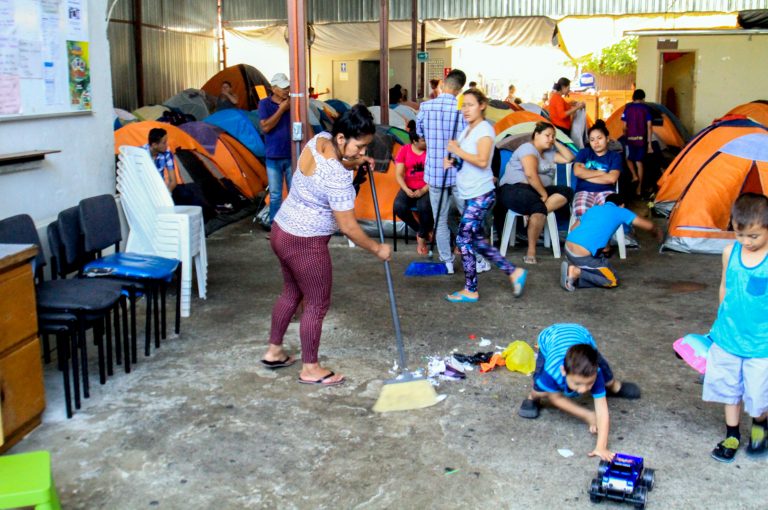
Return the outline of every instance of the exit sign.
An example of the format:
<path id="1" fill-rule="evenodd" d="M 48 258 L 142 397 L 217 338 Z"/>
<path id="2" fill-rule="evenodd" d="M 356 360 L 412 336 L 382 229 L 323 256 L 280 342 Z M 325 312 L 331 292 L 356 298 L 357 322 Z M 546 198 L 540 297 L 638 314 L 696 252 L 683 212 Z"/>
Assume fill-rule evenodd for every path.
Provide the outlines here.
<path id="1" fill-rule="evenodd" d="M 425 51 L 423 52 L 417 52 L 417 61 L 423 63 L 428 61 L 429 59 L 429 53 Z"/>

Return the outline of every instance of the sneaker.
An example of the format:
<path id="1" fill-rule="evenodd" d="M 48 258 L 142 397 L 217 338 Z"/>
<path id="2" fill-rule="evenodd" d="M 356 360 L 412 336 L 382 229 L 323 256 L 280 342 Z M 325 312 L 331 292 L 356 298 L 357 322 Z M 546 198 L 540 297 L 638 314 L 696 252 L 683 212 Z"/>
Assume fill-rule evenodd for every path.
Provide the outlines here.
<path id="1" fill-rule="evenodd" d="M 561 264 L 560 280 L 560 284 L 563 289 L 569 292 L 574 292 L 575 288 L 572 281 L 568 276 L 568 271 L 569 265 L 567 261 L 563 261 Z"/>
<path id="2" fill-rule="evenodd" d="M 739 446 L 739 440 L 734 437 L 728 437 L 720 443 L 718 443 L 711 453 L 712 458 L 720 462 L 728 463 L 733 462 Z"/>
<path id="3" fill-rule="evenodd" d="M 768 433 L 762 425 L 753 425 L 751 429 L 751 435 L 749 444 L 746 450 L 746 453 L 751 456 L 761 456 L 768 453 Z"/>
<path id="4" fill-rule="evenodd" d="M 455 273 L 454 269 L 454 265 L 452 261 L 446 261 L 448 262 L 444 262 L 447 272 L 447 274 L 451 275 Z"/>
<path id="5" fill-rule="evenodd" d="M 476 270 L 477 274 L 485 272 L 490 271 L 492 267 L 490 263 L 485 259 L 481 257 L 478 257 L 476 263 Z"/>
<path id="6" fill-rule="evenodd" d="M 538 401 L 531 399 L 525 399 L 521 405 L 518 413 L 520 417 L 528 419 L 535 419 L 539 417 L 540 411 L 540 405 Z"/>

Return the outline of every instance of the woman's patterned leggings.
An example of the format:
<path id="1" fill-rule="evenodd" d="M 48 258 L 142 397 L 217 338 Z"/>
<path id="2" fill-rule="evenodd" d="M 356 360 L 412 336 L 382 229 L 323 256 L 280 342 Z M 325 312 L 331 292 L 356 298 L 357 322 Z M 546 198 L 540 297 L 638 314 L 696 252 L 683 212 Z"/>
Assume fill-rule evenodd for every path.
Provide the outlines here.
<path id="1" fill-rule="evenodd" d="M 461 253 L 463 267 L 465 274 L 465 289 L 472 292 L 477 292 L 477 275 L 475 255 L 476 251 L 493 263 L 509 276 L 517 267 L 505 259 L 496 248 L 487 242 L 483 235 L 483 221 L 487 213 L 491 208 L 495 199 L 495 191 L 491 191 L 483 195 L 466 200 L 465 207 L 461 220 L 456 241 Z"/>

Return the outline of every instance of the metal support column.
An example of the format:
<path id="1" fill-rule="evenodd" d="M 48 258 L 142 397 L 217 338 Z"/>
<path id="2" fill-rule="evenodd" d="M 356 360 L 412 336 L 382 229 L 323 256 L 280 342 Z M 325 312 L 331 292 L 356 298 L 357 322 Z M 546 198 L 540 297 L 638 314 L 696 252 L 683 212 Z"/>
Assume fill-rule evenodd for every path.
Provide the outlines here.
<path id="1" fill-rule="evenodd" d="M 428 98 L 428 93 L 426 73 L 426 63 L 422 63 L 419 65 L 420 69 L 419 92 L 419 98 Z M 420 51 L 426 51 L 426 20 L 421 22 L 421 36 Z"/>
<path id="2" fill-rule="evenodd" d="M 417 90 L 417 48 L 418 14 L 418 0 L 411 0 L 411 48 L 411 71 L 410 94 L 409 100 L 417 102 L 419 97 Z"/>
<path id="3" fill-rule="evenodd" d="M 292 168 L 296 168 L 296 162 L 304 144 L 308 140 L 309 125 L 306 120 L 308 116 L 307 112 L 308 100 L 306 91 L 307 75 L 307 39 L 306 0 L 287 0 L 289 57 L 290 73 L 290 90 L 291 104 L 290 111 L 292 123 L 301 123 L 302 137 L 300 141 L 294 139 L 292 150 Z"/>
<path id="4" fill-rule="evenodd" d="M 380 21 L 379 25 L 380 31 L 380 98 L 381 110 L 380 121 L 382 125 L 389 125 L 389 63 L 388 32 L 389 0 L 380 0 Z"/>
<path id="5" fill-rule="evenodd" d="M 135 59 L 135 69 L 138 107 L 145 106 L 145 92 L 143 66 L 142 19 L 142 0 L 133 0 L 134 49 Z"/>

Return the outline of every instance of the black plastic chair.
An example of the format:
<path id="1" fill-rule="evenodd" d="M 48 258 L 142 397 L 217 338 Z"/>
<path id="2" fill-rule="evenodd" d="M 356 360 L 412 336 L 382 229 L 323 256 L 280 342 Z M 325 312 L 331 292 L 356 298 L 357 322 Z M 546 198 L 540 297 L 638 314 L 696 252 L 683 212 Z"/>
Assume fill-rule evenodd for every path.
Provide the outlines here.
<path id="1" fill-rule="evenodd" d="M 175 331 L 178 335 L 180 331 L 181 264 L 179 260 L 156 256 L 120 251 L 122 236 L 118 210 L 113 195 L 100 195 L 79 201 L 79 217 L 86 257 L 93 257 L 97 259 L 83 266 L 84 275 L 93 272 L 140 283 L 147 293 L 147 325 L 145 343 L 145 355 L 149 356 L 150 344 L 150 311 L 154 312 L 155 347 L 160 348 L 160 338 L 166 339 L 166 300 L 167 284 L 172 281 L 175 274 L 177 281 L 177 296 L 175 322 Z M 102 250 L 114 247 L 115 253 L 102 257 Z M 161 322 L 158 316 L 158 294 L 160 299 Z"/>
<path id="2" fill-rule="evenodd" d="M 71 348 L 69 354 L 72 362 L 75 408 L 80 408 L 80 390 L 78 372 L 82 375 L 83 398 L 88 398 L 90 394 L 89 386 L 86 330 L 92 327 L 99 353 L 100 380 L 103 385 L 106 381 L 106 375 L 103 348 L 99 318 L 104 318 L 124 300 L 120 286 L 108 281 L 79 279 L 43 281 L 42 272 L 45 261 L 39 237 L 33 221 L 29 215 L 23 214 L 0 220 L 0 243 L 33 244 L 38 248 L 38 253 L 33 263 L 33 269 L 37 277 L 35 285 L 39 318 L 44 321 L 53 314 L 68 314 L 74 317 L 76 334 L 73 341 L 69 344 Z M 43 322 L 41 331 L 52 331 L 53 326 L 67 321 L 58 322 L 54 320 L 49 323 Z M 57 349 L 60 365 L 67 354 Z"/>

